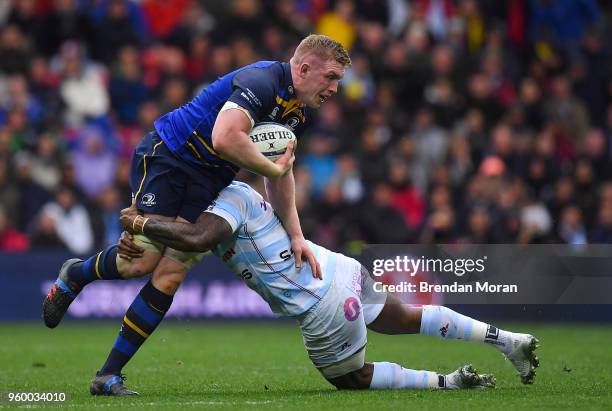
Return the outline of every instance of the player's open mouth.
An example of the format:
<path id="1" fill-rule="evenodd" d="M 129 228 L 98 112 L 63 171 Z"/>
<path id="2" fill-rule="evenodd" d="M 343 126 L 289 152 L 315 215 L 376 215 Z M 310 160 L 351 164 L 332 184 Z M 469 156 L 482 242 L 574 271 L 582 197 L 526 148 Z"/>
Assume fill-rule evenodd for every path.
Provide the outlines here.
<path id="1" fill-rule="evenodd" d="M 320 103 L 324 103 L 327 98 L 327 97 L 323 95 L 319 95 Z"/>

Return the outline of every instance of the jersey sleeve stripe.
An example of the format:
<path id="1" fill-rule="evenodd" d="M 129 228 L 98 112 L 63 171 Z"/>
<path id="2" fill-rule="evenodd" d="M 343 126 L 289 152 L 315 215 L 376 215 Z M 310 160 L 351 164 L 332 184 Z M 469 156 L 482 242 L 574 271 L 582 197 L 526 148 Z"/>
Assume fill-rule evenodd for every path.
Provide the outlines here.
<path id="1" fill-rule="evenodd" d="M 213 148 L 208 145 L 204 139 L 198 132 L 199 131 L 194 131 L 193 133 L 201 144 L 212 154 L 218 157 L 223 159 L 223 157 L 218 154 Z"/>
<path id="2" fill-rule="evenodd" d="M 202 157 L 195 147 L 190 141 L 186 141 L 186 142 L 188 146 L 196 156 L 200 161 L 202 158 Z"/>

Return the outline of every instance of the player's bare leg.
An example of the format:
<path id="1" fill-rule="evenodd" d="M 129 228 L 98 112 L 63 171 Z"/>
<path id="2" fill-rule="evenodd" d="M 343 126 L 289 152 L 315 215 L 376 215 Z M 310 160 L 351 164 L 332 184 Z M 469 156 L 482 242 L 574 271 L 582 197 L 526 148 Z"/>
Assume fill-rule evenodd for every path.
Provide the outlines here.
<path id="1" fill-rule="evenodd" d="M 118 336 L 104 365 L 96 374 L 90 386 L 91 395 L 135 395 L 134 391 L 129 390 L 123 385 L 122 370 L 157 327 L 171 306 L 174 295 L 185 278 L 189 269 L 199 261 L 201 254 L 191 253 L 183 253 L 167 248 L 154 271 L 150 281 L 143 287 L 126 313 Z"/>
<path id="2" fill-rule="evenodd" d="M 384 334 L 412 334 L 416 333 L 446 339 L 459 339 L 489 344 L 498 349 L 514 366 L 524 384 L 530 384 L 534 382 L 535 370 L 540 364 L 535 352 L 539 341 L 531 335 L 518 333 L 502 330 L 493 326 L 460 314 L 443 306 L 426 306 L 420 307 L 403 304 L 392 295 L 388 295 L 386 304 L 378 317 L 367 327 L 372 330 Z"/>
<path id="3" fill-rule="evenodd" d="M 50 328 L 55 328 L 62 320 L 71 303 L 86 285 L 97 280 L 111 280 L 137 278 L 151 273 L 159 263 L 165 248 L 159 243 L 152 242 L 143 236 L 137 236 L 134 241 L 144 249 L 142 257 L 128 260 L 119 257 L 117 253 L 117 245 L 112 245 L 93 255 L 84 261 L 80 259 L 69 259 L 62 265 L 58 277 L 50 290 L 43 303 L 43 317 L 46 325 Z M 151 214 L 145 216 L 167 221 L 172 221 L 176 218 Z"/>
<path id="4" fill-rule="evenodd" d="M 151 280 L 144 286 L 124 316 L 120 331 L 103 367 L 97 372 L 90 386 L 90 394 L 95 395 L 116 395 L 120 396 L 137 394 L 136 392 L 128 389 L 123 385 L 122 369 L 127 364 L 157 327 L 170 307 L 175 293 L 186 276 L 188 270 L 183 264 L 166 257 L 162 257 L 152 276 Z"/>

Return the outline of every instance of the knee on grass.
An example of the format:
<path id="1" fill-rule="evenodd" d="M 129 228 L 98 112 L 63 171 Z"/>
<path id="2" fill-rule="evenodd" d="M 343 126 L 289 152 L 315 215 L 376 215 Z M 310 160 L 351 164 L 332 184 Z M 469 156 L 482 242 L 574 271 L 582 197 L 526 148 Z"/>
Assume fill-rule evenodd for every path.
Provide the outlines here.
<path id="1" fill-rule="evenodd" d="M 339 390 L 361 390 L 370 388 L 373 372 L 373 368 L 372 364 L 364 364 L 364 366 L 360 369 L 335 378 L 327 378 L 327 380 Z"/>

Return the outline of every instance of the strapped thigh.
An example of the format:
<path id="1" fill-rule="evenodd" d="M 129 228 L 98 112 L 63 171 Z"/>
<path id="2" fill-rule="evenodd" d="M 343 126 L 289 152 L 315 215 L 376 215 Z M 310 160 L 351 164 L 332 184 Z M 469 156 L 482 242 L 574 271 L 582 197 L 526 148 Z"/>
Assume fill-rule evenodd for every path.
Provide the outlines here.
<path id="1" fill-rule="evenodd" d="M 138 246 L 148 251 L 154 252 L 159 254 L 163 254 L 165 246 L 160 242 L 151 239 L 142 234 L 135 234 L 133 237 L 133 242 Z"/>
<path id="2" fill-rule="evenodd" d="M 178 262 L 185 266 L 189 270 L 199 263 L 202 259 L 205 254 L 210 252 L 186 252 L 177 250 L 170 247 L 166 247 L 163 256 Z"/>
<path id="3" fill-rule="evenodd" d="M 317 369 L 328 379 L 331 379 L 339 377 L 360 369 L 364 366 L 365 362 L 365 346 L 357 352 L 346 358 L 328 366 L 322 367 Z"/>

